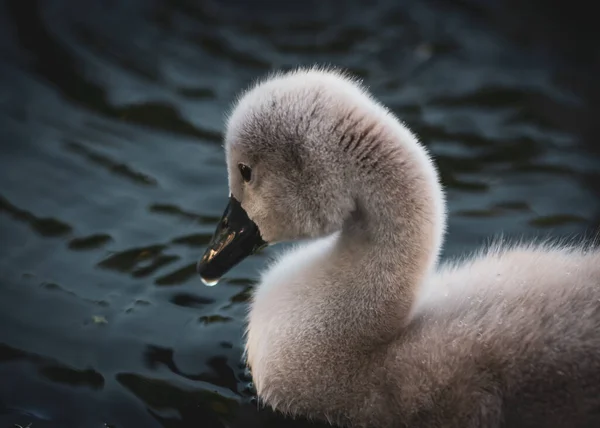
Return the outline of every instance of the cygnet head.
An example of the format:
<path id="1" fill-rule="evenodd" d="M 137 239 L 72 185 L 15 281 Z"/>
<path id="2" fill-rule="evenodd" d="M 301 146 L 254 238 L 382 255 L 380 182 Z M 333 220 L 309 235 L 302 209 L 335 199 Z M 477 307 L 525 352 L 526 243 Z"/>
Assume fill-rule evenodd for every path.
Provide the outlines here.
<path id="1" fill-rule="evenodd" d="M 414 140 L 413 136 L 382 106 L 375 101 L 356 80 L 337 70 L 311 68 L 273 75 L 259 82 L 239 97 L 228 118 L 225 135 L 225 147 L 230 195 L 230 202 L 207 250 L 198 265 L 198 270 L 205 282 L 214 282 L 245 257 L 266 245 L 277 242 L 322 237 L 342 229 L 345 221 L 360 211 L 359 204 L 368 202 L 359 200 L 356 195 L 374 173 L 380 174 L 387 166 L 386 157 L 394 157 L 396 145 L 382 152 L 380 145 L 393 133 L 405 134 L 407 139 Z M 384 180 L 377 184 L 385 190 L 387 184 Z"/>

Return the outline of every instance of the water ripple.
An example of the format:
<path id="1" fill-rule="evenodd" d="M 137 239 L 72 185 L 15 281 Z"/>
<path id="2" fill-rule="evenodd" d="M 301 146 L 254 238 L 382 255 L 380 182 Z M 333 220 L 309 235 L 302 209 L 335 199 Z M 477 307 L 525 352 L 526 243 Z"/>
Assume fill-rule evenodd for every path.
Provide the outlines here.
<path id="1" fill-rule="evenodd" d="M 150 206 L 149 209 L 151 212 L 182 218 L 182 219 L 195 221 L 199 223 L 204 223 L 214 225 L 218 221 L 220 217 L 216 216 L 210 216 L 199 214 L 194 213 L 186 211 L 179 207 L 171 204 L 159 204 L 155 203 Z"/>
<path id="2" fill-rule="evenodd" d="M 102 247 L 113 239 L 109 235 L 105 234 L 94 234 L 89 236 L 77 238 L 73 238 L 68 245 L 70 249 L 77 250 L 84 250 L 97 249 Z"/>
<path id="3" fill-rule="evenodd" d="M 122 163 L 117 162 L 104 155 L 97 153 L 81 144 L 73 142 L 67 143 L 66 148 L 71 152 L 81 156 L 92 163 L 103 167 L 112 173 L 126 178 L 138 184 L 156 186 L 157 180 L 145 174 L 135 171 L 130 167 Z"/>
<path id="4" fill-rule="evenodd" d="M 62 236 L 69 234 L 72 230 L 71 226 L 59 220 L 52 218 L 42 218 L 35 215 L 28 211 L 21 209 L 10 203 L 7 199 L 0 195 L 0 211 L 6 212 L 15 219 L 27 223 L 34 230 L 43 236 L 52 237 Z"/>
<path id="5" fill-rule="evenodd" d="M 193 278 L 197 277 L 196 267 L 196 263 L 191 263 L 169 274 L 167 274 L 158 278 L 154 281 L 156 285 L 165 286 L 169 286 L 182 284 L 187 281 Z"/>

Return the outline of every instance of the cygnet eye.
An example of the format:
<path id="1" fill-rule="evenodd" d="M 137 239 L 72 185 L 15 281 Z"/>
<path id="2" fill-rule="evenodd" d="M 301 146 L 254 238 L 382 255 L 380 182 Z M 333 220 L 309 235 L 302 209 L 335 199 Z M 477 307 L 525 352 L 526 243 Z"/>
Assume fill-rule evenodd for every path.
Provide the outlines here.
<path id="1" fill-rule="evenodd" d="M 238 163 L 238 168 L 244 181 L 247 182 L 251 181 L 252 175 L 252 171 L 250 167 L 242 163 Z"/>

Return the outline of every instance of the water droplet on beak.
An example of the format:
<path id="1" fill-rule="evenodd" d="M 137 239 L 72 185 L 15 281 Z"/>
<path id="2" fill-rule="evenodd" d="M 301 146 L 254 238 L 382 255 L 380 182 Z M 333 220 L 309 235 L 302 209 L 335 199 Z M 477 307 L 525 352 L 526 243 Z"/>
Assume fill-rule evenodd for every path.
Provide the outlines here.
<path id="1" fill-rule="evenodd" d="M 219 281 L 219 279 L 208 279 L 201 277 L 201 281 L 202 281 L 204 285 L 212 287 L 213 286 L 217 285 Z"/>

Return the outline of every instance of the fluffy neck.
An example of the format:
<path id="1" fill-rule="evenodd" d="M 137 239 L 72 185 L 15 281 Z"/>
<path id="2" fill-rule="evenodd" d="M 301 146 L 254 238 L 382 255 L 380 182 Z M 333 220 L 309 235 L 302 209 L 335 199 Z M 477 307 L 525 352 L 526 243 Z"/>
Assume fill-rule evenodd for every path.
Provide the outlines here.
<path id="1" fill-rule="evenodd" d="M 395 337 L 405 326 L 419 287 L 435 266 L 442 243 L 445 229 L 445 203 L 437 173 L 427 153 L 410 131 L 385 112 L 375 110 L 377 122 L 371 117 L 353 122 L 346 132 L 358 135 L 356 144 L 346 151 L 346 161 L 353 166 L 355 211 L 348 216 L 329 262 L 336 269 L 330 273 L 337 278 L 330 283 L 345 290 L 349 317 L 360 320 L 361 325 L 354 330 L 363 345 L 369 346 L 369 338 L 376 341 L 387 341 Z"/>

